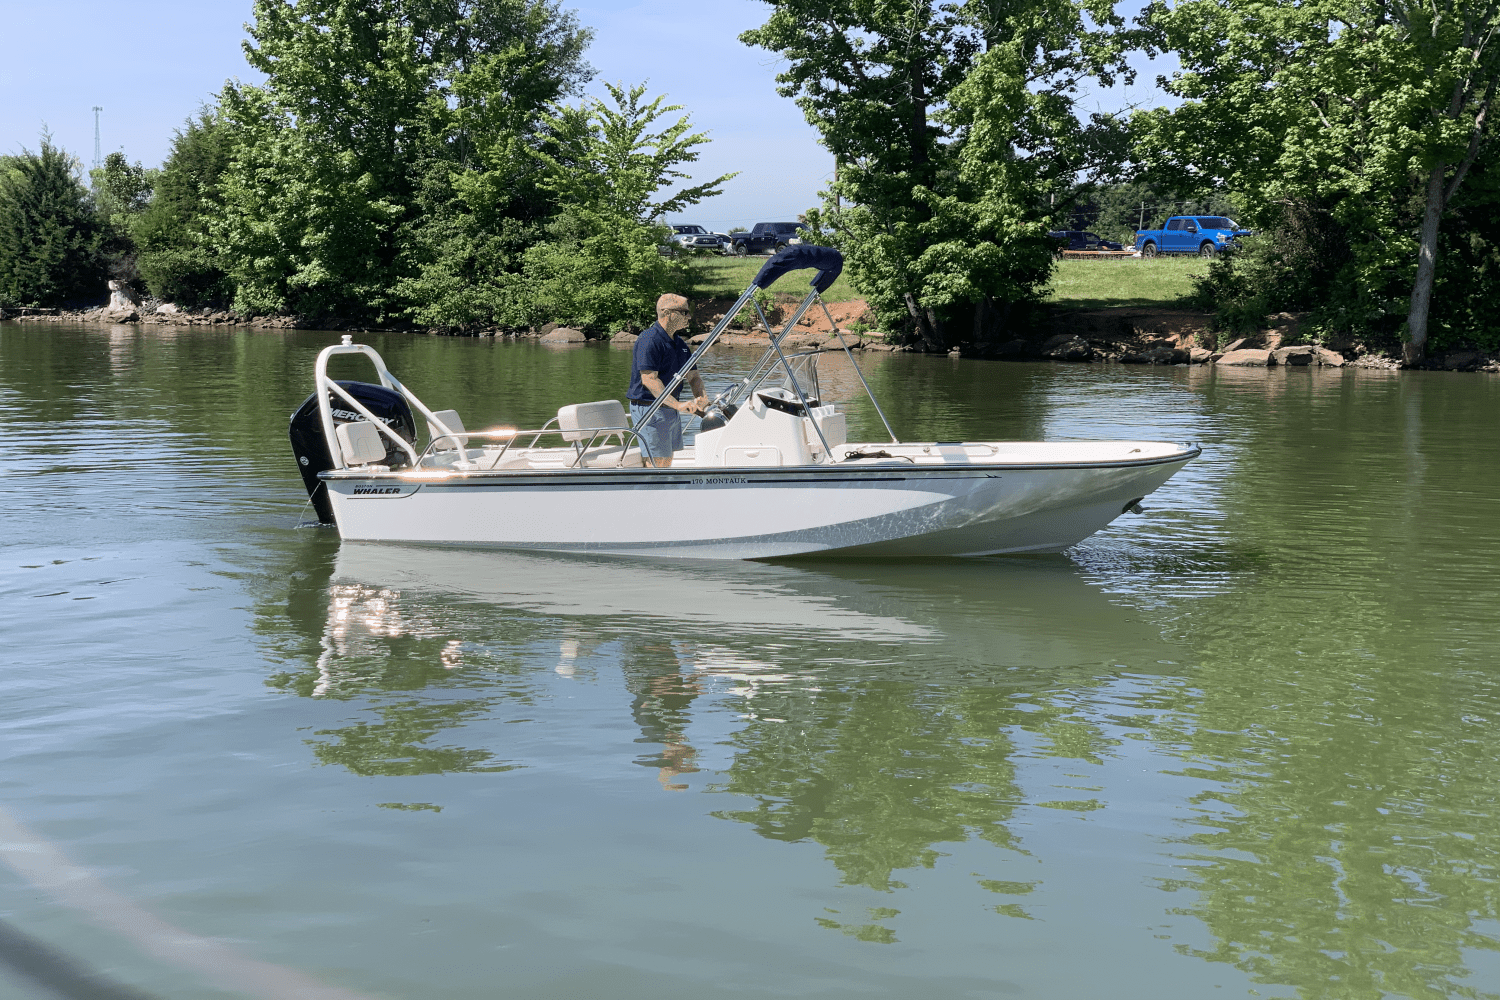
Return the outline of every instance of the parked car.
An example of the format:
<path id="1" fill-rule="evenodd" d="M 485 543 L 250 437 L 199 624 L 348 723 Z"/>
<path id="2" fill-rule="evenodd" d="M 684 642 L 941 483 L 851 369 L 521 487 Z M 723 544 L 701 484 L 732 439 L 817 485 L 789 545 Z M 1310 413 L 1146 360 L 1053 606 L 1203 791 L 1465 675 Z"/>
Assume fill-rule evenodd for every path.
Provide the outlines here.
<path id="1" fill-rule="evenodd" d="M 684 249 L 709 251 L 722 253 L 727 251 L 730 240 L 729 235 L 710 232 L 700 225 L 684 224 L 675 224 L 670 227 L 673 231 L 670 241 L 674 246 Z"/>
<path id="2" fill-rule="evenodd" d="M 735 233 L 732 238 L 731 252 L 740 255 L 751 253 L 775 252 L 790 244 L 796 244 L 802 241 L 796 236 L 801 227 L 800 223 L 775 222 L 773 223 L 758 223 L 748 232 Z"/>
<path id="3" fill-rule="evenodd" d="M 1116 251 L 1123 250 L 1123 244 L 1102 238 L 1095 233 L 1084 231 L 1051 231 L 1048 235 L 1058 242 L 1058 250 L 1091 251 L 1105 250 Z"/>
<path id="4" fill-rule="evenodd" d="M 1251 234 L 1250 230 L 1240 229 L 1232 219 L 1220 216 L 1180 216 L 1170 218 L 1162 229 L 1137 231 L 1135 246 L 1142 256 L 1150 258 L 1163 254 L 1193 253 L 1205 257 L 1211 257 L 1233 247 L 1239 238 Z"/>

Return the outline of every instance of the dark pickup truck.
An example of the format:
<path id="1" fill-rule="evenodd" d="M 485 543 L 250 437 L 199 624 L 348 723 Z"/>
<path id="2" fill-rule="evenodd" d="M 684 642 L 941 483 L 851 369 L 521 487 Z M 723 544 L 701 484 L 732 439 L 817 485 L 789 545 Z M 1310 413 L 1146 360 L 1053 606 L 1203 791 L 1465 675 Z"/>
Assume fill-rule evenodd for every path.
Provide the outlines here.
<path id="1" fill-rule="evenodd" d="M 800 243 L 797 234 L 801 227 L 799 223 L 775 222 L 773 223 L 757 223 L 750 231 L 731 234 L 732 244 L 729 252 L 739 255 L 764 252 L 768 253 L 775 252 L 790 244 Z"/>

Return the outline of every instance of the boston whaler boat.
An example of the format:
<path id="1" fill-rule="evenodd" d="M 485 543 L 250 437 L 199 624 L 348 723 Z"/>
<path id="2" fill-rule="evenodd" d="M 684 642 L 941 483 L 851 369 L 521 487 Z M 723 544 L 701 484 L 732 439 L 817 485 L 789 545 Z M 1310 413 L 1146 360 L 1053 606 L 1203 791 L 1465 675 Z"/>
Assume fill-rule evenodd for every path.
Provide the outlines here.
<path id="1" fill-rule="evenodd" d="M 1195 445 L 1144 441 L 1064 442 L 902 443 L 870 394 L 891 439 L 886 443 L 849 443 L 843 411 L 821 399 L 816 352 L 786 355 L 781 343 L 815 303 L 834 321 L 820 298 L 842 271 L 842 257 L 832 248 L 793 245 L 770 259 L 662 394 L 666 398 L 745 306 L 753 306 L 771 341 L 753 371 L 710 402 L 694 445 L 673 454 L 671 467 L 656 468 L 617 400 L 570 404 L 539 429 L 467 430 L 455 410 L 431 410 L 390 372 L 375 350 L 345 337 L 317 357 L 315 392 L 293 416 L 289 437 L 319 519 L 336 524 L 343 539 L 664 557 L 758 559 L 818 554 L 845 556 L 956 556 L 1061 551 L 1094 533 L 1137 505 L 1201 451 Z M 816 269 L 808 295 L 780 330 L 774 330 L 753 295 L 787 272 Z M 380 385 L 329 379 L 329 358 L 360 353 L 373 363 Z M 414 410 L 426 421 L 426 446 L 419 448 Z"/>

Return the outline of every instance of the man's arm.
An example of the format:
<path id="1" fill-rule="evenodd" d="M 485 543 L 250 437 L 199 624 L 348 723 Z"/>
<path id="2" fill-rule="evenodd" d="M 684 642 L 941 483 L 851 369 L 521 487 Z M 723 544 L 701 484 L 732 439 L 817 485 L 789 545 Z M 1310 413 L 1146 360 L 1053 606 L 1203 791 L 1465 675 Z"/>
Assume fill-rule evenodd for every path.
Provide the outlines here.
<path id="1" fill-rule="evenodd" d="M 686 379 L 694 396 L 693 402 L 698 412 L 702 412 L 706 409 L 708 401 L 704 384 L 697 369 L 693 368 L 688 372 Z"/>
<path id="2" fill-rule="evenodd" d="M 695 368 L 688 376 L 689 383 L 698 398 L 690 403 L 682 403 L 668 396 L 663 396 L 665 387 L 656 371 L 641 370 L 640 375 L 642 384 L 654 397 L 662 399 L 664 405 L 683 413 L 695 413 L 700 406 L 699 400 L 703 398 L 703 389 L 701 380 Z"/>

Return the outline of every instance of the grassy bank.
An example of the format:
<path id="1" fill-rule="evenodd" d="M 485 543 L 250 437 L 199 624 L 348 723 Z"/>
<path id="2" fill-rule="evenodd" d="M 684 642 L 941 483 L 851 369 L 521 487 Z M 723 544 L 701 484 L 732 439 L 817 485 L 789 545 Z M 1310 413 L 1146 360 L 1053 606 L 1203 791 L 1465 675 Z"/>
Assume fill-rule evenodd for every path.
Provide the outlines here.
<path id="1" fill-rule="evenodd" d="M 767 258 L 755 257 L 706 256 L 692 259 L 692 266 L 696 269 L 699 283 L 694 296 L 700 298 L 737 298 L 748 286 Z M 784 276 L 772 286 L 771 291 L 801 298 L 807 293 L 812 271 L 797 271 Z M 822 296 L 826 302 L 840 302 L 863 298 L 849 283 L 846 277 L 841 275 L 829 291 Z"/>
<path id="2" fill-rule="evenodd" d="M 1114 307 L 1179 306 L 1192 290 L 1192 275 L 1204 273 L 1208 263 L 1198 257 L 1165 257 L 1152 260 L 1141 258 L 1122 258 L 1091 260 L 1070 259 L 1058 261 L 1048 302 L 1068 308 L 1095 309 Z"/>
<path id="3" fill-rule="evenodd" d="M 1192 275 L 1203 273 L 1207 262 L 1195 257 L 1147 259 L 1059 260 L 1047 301 L 1066 308 L 1097 309 L 1116 307 L 1179 307 L 1192 289 Z M 744 290 L 767 258 L 698 257 L 691 262 L 698 275 L 697 298 L 734 298 Z M 799 298 L 806 292 L 809 273 L 794 272 L 777 281 L 772 290 Z M 843 275 L 824 297 L 832 303 L 862 298 Z"/>

